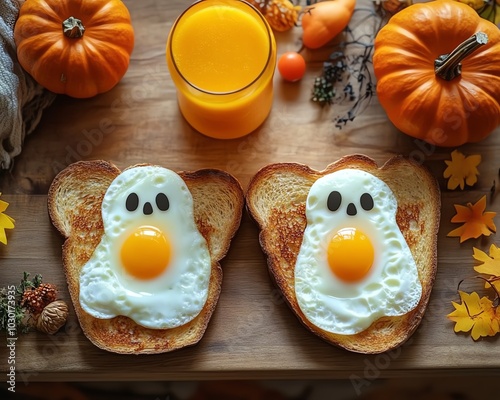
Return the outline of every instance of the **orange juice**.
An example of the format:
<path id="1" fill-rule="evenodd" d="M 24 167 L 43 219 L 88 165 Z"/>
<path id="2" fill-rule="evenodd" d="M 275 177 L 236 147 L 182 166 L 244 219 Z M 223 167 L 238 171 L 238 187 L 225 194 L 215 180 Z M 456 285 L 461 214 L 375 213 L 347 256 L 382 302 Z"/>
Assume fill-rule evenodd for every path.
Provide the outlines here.
<path id="1" fill-rule="evenodd" d="M 210 137 L 229 139 L 244 136 L 259 127 L 269 114 L 273 99 L 273 78 L 276 61 L 276 46 L 274 37 L 270 28 L 263 16 L 253 7 L 244 1 L 234 0 L 205 0 L 194 3 L 178 18 L 170 32 L 167 44 L 167 62 L 171 76 L 176 86 L 179 107 L 183 115 L 193 128 Z"/>

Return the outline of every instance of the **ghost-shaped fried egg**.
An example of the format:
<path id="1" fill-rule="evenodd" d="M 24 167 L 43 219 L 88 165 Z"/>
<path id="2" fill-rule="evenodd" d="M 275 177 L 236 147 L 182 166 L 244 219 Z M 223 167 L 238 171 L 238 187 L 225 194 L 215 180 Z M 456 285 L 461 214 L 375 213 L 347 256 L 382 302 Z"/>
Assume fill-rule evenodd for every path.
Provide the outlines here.
<path id="1" fill-rule="evenodd" d="M 295 293 L 301 311 L 311 323 L 328 332 L 347 335 L 356 334 L 368 328 L 374 321 L 384 316 L 402 316 L 418 306 L 422 292 L 416 264 L 409 248 L 396 222 L 397 201 L 392 191 L 383 181 L 366 171 L 355 169 L 342 169 L 320 178 L 311 186 L 306 203 L 306 214 L 307 224 L 295 266 Z"/>
<path id="2" fill-rule="evenodd" d="M 182 178 L 173 171 L 157 166 L 139 166 L 125 170 L 115 178 L 105 193 L 102 205 L 103 234 L 100 242 L 80 273 L 80 303 L 83 309 L 95 318 L 108 319 L 120 315 L 127 316 L 144 327 L 158 329 L 174 328 L 188 323 L 199 314 L 207 300 L 211 269 L 211 260 L 206 241 L 200 233 L 194 219 L 192 195 Z"/>

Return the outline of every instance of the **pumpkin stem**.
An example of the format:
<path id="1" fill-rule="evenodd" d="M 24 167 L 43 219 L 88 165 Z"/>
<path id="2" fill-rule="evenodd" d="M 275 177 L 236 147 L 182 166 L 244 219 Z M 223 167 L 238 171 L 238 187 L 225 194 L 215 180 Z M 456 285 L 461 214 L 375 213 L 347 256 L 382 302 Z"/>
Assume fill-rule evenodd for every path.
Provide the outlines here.
<path id="1" fill-rule="evenodd" d="M 66 37 L 73 38 L 81 38 L 85 32 L 85 28 L 81 21 L 81 20 L 78 19 L 71 16 L 62 23 L 63 31 L 63 32 Z"/>
<path id="2" fill-rule="evenodd" d="M 477 32 L 469 38 L 456 47 L 451 53 L 439 56 L 435 61 L 435 74 L 443 79 L 448 80 L 449 81 L 461 75 L 461 61 L 473 52 L 479 47 L 487 43 L 488 41 L 488 37 L 486 33 L 482 32 Z"/>

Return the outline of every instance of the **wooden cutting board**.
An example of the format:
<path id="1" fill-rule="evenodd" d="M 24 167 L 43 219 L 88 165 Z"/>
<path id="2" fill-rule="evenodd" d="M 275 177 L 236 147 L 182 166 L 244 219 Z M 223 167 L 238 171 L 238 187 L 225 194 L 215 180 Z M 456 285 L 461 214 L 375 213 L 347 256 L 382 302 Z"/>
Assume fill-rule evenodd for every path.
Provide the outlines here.
<path id="1" fill-rule="evenodd" d="M 322 107 L 310 101 L 313 84 L 331 50 L 303 53 L 308 61 L 308 72 L 301 82 L 290 85 L 275 75 L 275 98 L 271 114 L 262 127 L 247 137 L 228 141 L 213 140 L 193 131 L 178 112 L 175 91 L 165 63 L 165 42 L 174 18 L 191 2 L 185 1 L 126 0 L 135 28 L 136 42 L 129 69 L 121 83 L 109 92 L 86 101 L 60 96 L 45 113 L 39 127 L 27 140 L 11 171 L 3 172 L 0 177 L 1 198 L 10 203 L 7 214 L 16 219 L 16 228 L 8 233 L 9 245 L 0 247 L 0 286 L 19 282 L 24 271 L 43 274 L 44 281 L 58 284 L 62 298 L 70 302 L 61 265 L 61 238 L 48 219 L 45 195 L 55 174 L 67 165 L 80 159 L 103 159 L 111 161 L 121 168 L 144 162 L 159 164 L 175 170 L 194 170 L 207 167 L 223 169 L 237 177 L 244 188 L 258 169 L 267 164 L 277 162 L 301 162 L 319 170 L 346 154 L 364 153 L 382 164 L 393 155 L 402 154 L 420 161 L 436 175 L 442 191 L 442 216 L 439 237 L 437 280 L 423 322 L 411 339 L 398 349 L 382 355 L 368 356 L 350 353 L 327 344 L 305 330 L 277 294 L 268 276 L 266 262 L 258 244 L 258 229 L 246 213 L 227 257 L 222 261 L 224 277 L 221 299 L 204 337 L 198 345 L 172 353 L 152 356 L 126 356 L 107 353 L 93 346 L 82 333 L 72 309 L 66 327 L 53 337 L 35 332 L 19 336 L 16 348 L 17 382 L 41 380 L 161 380 L 263 378 L 346 378 L 362 388 L 367 387 L 377 378 L 400 376 L 453 374 L 460 371 L 470 374 L 500 374 L 500 350 L 498 338 L 483 339 L 476 343 L 467 335 L 456 335 L 446 315 L 454 309 L 450 301 L 458 301 L 457 286 L 461 279 L 474 275 L 472 253 L 473 246 L 486 251 L 491 243 L 499 243 L 496 236 L 459 243 L 458 238 L 447 238 L 446 234 L 457 225 L 449 223 L 456 203 L 476 202 L 483 194 L 488 196 L 487 210 L 500 212 L 500 197 L 489 195 L 492 184 L 499 181 L 500 128 L 480 144 L 462 146 L 460 150 L 466 154 L 482 154 L 479 181 L 472 189 L 449 191 L 442 176 L 452 149 L 435 148 L 399 133 L 387 119 L 375 96 L 361 104 L 355 118 L 339 128 L 335 123 L 337 117 L 346 114 L 355 103 L 347 98 L 331 106 Z M 300 48 L 300 27 L 276 35 L 279 53 Z M 373 6 L 365 0 L 359 2 L 354 21 L 364 21 L 363 29 L 371 30 L 364 8 Z M 472 279 L 463 288 L 482 291 L 482 284 Z M 2 349 L 2 372 L 7 370 L 6 357 Z"/>

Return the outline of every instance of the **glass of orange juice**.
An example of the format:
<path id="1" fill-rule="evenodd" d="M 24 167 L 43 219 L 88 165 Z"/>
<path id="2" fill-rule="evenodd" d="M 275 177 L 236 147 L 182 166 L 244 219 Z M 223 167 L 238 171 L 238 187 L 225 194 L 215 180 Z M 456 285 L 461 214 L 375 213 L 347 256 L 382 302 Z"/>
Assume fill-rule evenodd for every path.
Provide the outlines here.
<path id="1" fill-rule="evenodd" d="M 276 45 L 273 33 L 266 20 L 258 10 L 247 2 L 238 0 L 202 0 L 194 3 L 177 18 L 168 36 L 166 54 L 168 67 L 173 81 L 177 89 L 177 97 L 180 110 L 184 117 L 193 128 L 205 135 L 221 139 L 228 139 L 241 137 L 253 131 L 261 125 L 270 112 L 273 100 L 273 78 L 276 62 Z"/>

